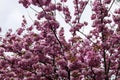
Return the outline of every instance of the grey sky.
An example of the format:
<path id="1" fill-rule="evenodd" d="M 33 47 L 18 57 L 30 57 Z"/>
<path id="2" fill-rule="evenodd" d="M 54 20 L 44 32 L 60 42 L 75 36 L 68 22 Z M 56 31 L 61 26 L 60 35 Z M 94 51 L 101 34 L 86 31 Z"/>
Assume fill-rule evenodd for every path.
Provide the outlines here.
<path id="1" fill-rule="evenodd" d="M 0 27 L 2 27 L 3 32 L 1 33 L 5 33 L 6 32 L 8 28 L 16 29 L 20 26 L 22 19 L 22 15 L 25 14 L 26 14 L 26 12 L 25 8 L 23 8 L 20 4 L 19 5 L 17 1 L 19 0 L 10 0 L 12 1 L 6 0 L 0 0 Z"/>
<path id="2" fill-rule="evenodd" d="M 6 0 L 0 0 L 0 27 L 2 27 L 2 32 L 3 30 L 2 34 L 4 34 L 9 28 L 13 28 L 11 29 L 15 30 L 19 27 L 20 27 L 22 19 L 22 15 L 26 15 L 25 16 L 28 20 L 29 22 L 27 23 L 31 23 L 31 21 L 29 17 L 28 18 L 28 13 L 26 12 L 29 12 L 31 17 L 34 18 L 34 11 L 33 11 L 30 9 L 25 9 L 22 5 L 18 3 L 18 0 L 10 0 L 12 1 Z M 90 23 L 88 24 L 91 24 L 90 17 L 90 16 L 92 12 L 89 10 L 91 10 L 90 5 L 88 5 L 85 10 L 83 14 L 82 13 L 81 21 L 87 21 Z M 67 31 L 66 35 L 69 36 L 68 33 L 69 32 L 68 27 L 70 25 L 63 25 L 65 24 L 63 19 L 59 16 L 58 17 L 58 18 L 63 27 L 65 27 L 65 28 Z M 68 4 L 66 5 L 69 5 L 70 9 L 70 11 L 73 11 L 73 6 L 71 6 L 72 0 L 68 0 Z M 89 28 L 87 29 L 85 29 L 84 32 L 87 33 L 88 33 Z M 114 5 L 113 9 L 115 7 Z M 92 25 L 90 25 L 88 25 L 90 26 Z"/>
<path id="3" fill-rule="evenodd" d="M 29 12 L 31 17 L 34 18 L 34 14 L 35 12 L 30 9 L 25 9 L 22 5 L 18 3 L 18 0 L 10 0 L 12 1 L 4 0 L 0 0 L 0 16 L 1 14 L 0 19 L 0 27 L 2 27 L 2 35 L 5 34 L 8 29 L 11 28 L 14 30 L 15 30 L 19 27 L 21 26 L 22 16 L 22 15 L 26 15 L 25 16 L 28 20 L 29 22 L 27 23 L 32 23 L 29 21 L 31 21 L 29 17 L 28 18 L 28 13 L 26 12 Z M 65 33 L 66 37 L 70 37 L 69 28 L 71 27 L 67 27 L 70 25 L 65 25 L 67 24 L 63 21 L 65 20 L 63 19 L 59 16 L 56 17 L 58 18 L 60 23 L 63 24 L 60 26 L 64 27 L 66 32 Z M 90 10 L 90 6 L 88 5 L 85 10 L 84 16 L 83 14 L 81 18 L 83 19 L 80 21 L 88 21 L 90 18 L 90 14 L 87 13 L 91 13 Z M 68 3 L 67 4 L 72 12 L 73 14 L 73 6 L 71 6 L 73 0 L 68 0 Z M 84 29 L 85 33 L 88 33 L 88 29 L 86 32 Z M 36 10 L 36 7 L 35 8 Z"/>

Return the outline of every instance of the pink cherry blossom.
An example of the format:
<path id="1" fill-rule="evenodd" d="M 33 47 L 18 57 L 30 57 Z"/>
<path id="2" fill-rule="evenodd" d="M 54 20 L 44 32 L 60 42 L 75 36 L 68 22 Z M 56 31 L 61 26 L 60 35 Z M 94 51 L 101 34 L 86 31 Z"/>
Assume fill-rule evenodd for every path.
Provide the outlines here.
<path id="1" fill-rule="evenodd" d="M 14 33 L 11 28 L 6 32 L 5 36 L 1 36 L 0 43 L 0 80 L 114 80 L 119 80 L 120 74 L 120 7 L 112 8 L 114 4 L 116 7 L 115 0 L 95 0 L 91 1 L 81 0 L 73 0 L 72 9 L 68 5 L 68 0 L 60 0 L 56 1 L 48 0 L 19 0 L 19 3 L 23 5 L 26 9 L 30 6 L 37 6 L 41 10 L 35 13 L 35 19 L 29 26 L 27 20 L 23 15 L 23 19 L 20 27 Z M 82 17 L 86 13 L 91 16 L 85 18 L 89 19 L 88 21 Z M 91 5 L 91 12 L 87 12 L 87 7 Z M 63 18 L 64 24 L 57 18 L 58 16 Z M 88 34 L 83 30 L 92 28 Z M 69 34 L 65 33 L 69 30 Z M 92 13 L 91 15 L 87 13 Z M 70 10 L 73 9 L 73 11 Z"/>

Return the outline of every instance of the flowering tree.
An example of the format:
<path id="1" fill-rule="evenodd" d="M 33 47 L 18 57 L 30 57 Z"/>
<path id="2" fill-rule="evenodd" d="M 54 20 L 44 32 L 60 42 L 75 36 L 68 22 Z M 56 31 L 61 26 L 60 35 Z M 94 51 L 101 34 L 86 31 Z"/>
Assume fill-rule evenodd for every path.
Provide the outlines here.
<path id="1" fill-rule="evenodd" d="M 116 8 L 112 13 L 111 10 L 112 7 L 115 2 L 115 0 L 97 0 L 91 1 L 91 8 L 92 12 L 91 19 L 92 25 L 89 25 L 89 22 L 80 22 L 81 16 L 84 11 L 86 7 L 86 6 L 90 4 L 90 1 L 82 0 L 73 0 L 74 7 L 74 11 L 73 16 L 69 8 L 66 4 L 67 0 L 60 0 L 56 1 L 46 0 L 19 0 L 19 3 L 23 4 L 23 5 L 26 9 L 32 5 L 36 6 L 42 9 L 41 11 L 37 12 L 36 13 L 37 20 L 34 20 L 33 24 L 29 27 L 27 27 L 27 22 L 24 16 L 23 15 L 23 20 L 22 25 L 14 34 L 10 29 L 6 34 L 6 36 L 1 38 L 0 49 L 0 80 L 110 80 L 114 79 L 115 80 L 119 80 L 120 74 L 120 19 L 120 8 Z M 57 13 L 60 13 L 64 19 L 65 23 L 69 25 L 71 27 L 70 30 L 72 37 L 69 38 L 69 40 L 66 39 L 64 34 L 66 26 L 62 27 L 61 26 L 60 22 L 56 18 Z M 80 30 L 85 27 L 88 27 L 86 28 L 92 27 L 92 29 L 88 35 L 87 33 L 87 35 Z M 12 52 L 13 54 L 9 56 L 4 53 L 7 52 Z M 85 38 L 83 38 L 79 35 L 77 34 L 81 33 Z"/>

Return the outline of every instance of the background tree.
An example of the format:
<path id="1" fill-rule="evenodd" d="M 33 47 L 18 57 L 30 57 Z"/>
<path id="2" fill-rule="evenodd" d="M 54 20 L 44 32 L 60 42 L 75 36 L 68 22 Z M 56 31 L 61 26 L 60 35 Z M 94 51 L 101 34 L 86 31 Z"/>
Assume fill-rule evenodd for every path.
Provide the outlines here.
<path id="1" fill-rule="evenodd" d="M 94 0 L 96 1 L 73 0 L 74 7 L 74 11 L 73 16 L 69 8 L 66 3 L 68 1 L 66 0 L 53 1 L 49 0 L 19 0 L 19 3 L 23 4 L 23 5 L 26 9 L 32 5 L 36 6 L 42 9 L 42 10 L 38 12 L 34 9 L 32 7 L 30 8 L 37 12 L 36 13 L 37 20 L 34 20 L 32 25 L 29 27 L 27 26 L 27 22 L 24 16 L 23 17 L 23 21 L 21 27 L 14 33 L 13 34 L 11 29 L 6 34 L 6 36 L 1 38 L 0 51 L 0 80 L 110 80 L 114 79 L 115 80 L 119 80 L 120 74 L 119 69 L 120 71 L 120 9 L 118 8 L 115 9 L 114 12 L 110 12 L 112 7 L 115 2 L 115 0 Z M 57 13 L 59 13 L 59 12 L 64 19 L 66 24 L 67 24 L 71 27 L 70 30 L 72 37 L 69 38 L 69 40 L 66 39 L 64 33 L 64 28 L 67 26 L 61 27 L 60 20 L 59 22 L 56 18 Z M 91 3 L 91 7 L 92 13 L 91 17 L 92 25 L 88 26 L 90 22 L 80 22 L 81 17 L 86 7 L 86 6 Z M 92 29 L 88 35 L 87 35 L 80 30 L 85 27 L 89 27 L 87 28 L 92 27 Z M 12 52 L 13 54 L 9 56 L 4 53 L 7 52 Z M 81 33 L 85 38 L 83 38 L 79 35 L 77 34 Z"/>

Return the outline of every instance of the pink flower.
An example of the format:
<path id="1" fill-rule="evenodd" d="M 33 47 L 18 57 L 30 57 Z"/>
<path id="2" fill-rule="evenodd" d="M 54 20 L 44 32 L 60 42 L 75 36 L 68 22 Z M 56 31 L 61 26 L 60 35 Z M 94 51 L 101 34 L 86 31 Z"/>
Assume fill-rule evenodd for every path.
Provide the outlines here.
<path id="1" fill-rule="evenodd" d="M 66 78 L 68 76 L 67 71 L 63 70 L 60 70 L 57 72 L 60 77 L 62 77 Z"/>
<path id="2" fill-rule="evenodd" d="M 111 2 L 111 0 L 104 0 L 103 2 L 106 4 L 110 4 Z"/>
<path id="3" fill-rule="evenodd" d="M 59 64 L 57 65 L 60 65 L 62 69 L 66 69 L 67 65 L 67 62 L 63 60 L 59 60 L 57 63 Z"/>
<path id="4" fill-rule="evenodd" d="M 22 3 L 25 8 L 29 8 L 27 7 L 31 4 L 31 0 L 19 0 L 19 3 Z"/>
<path id="5" fill-rule="evenodd" d="M 96 17 L 96 14 L 92 14 L 91 18 L 93 21 Z"/>
<path id="6" fill-rule="evenodd" d="M 17 28 L 17 34 L 20 35 L 21 35 L 24 30 L 23 28 L 19 28 L 18 30 Z"/>
<path id="7" fill-rule="evenodd" d="M 42 6 L 47 5 L 52 1 L 50 0 L 32 0 L 32 4 L 39 6 Z"/>
<path id="8" fill-rule="evenodd" d="M 87 64 L 92 67 L 95 67 L 100 65 L 100 58 L 96 53 L 92 51 L 88 51 L 86 54 L 85 58 L 84 58 Z"/>

